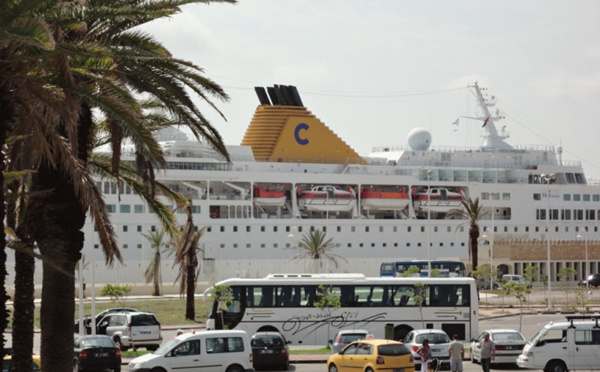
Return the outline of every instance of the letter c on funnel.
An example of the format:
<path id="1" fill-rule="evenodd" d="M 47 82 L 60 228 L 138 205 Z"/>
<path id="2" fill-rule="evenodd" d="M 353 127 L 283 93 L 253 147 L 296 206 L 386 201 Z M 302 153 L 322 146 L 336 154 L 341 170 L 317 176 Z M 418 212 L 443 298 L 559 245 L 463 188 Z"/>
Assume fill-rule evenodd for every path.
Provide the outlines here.
<path id="1" fill-rule="evenodd" d="M 309 130 L 309 126 L 305 123 L 301 123 L 296 126 L 294 133 L 295 138 L 296 142 L 300 144 L 301 145 L 307 145 L 309 142 L 309 140 L 305 138 L 301 138 L 300 135 L 300 131 L 304 130 L 305 131 Z"/>

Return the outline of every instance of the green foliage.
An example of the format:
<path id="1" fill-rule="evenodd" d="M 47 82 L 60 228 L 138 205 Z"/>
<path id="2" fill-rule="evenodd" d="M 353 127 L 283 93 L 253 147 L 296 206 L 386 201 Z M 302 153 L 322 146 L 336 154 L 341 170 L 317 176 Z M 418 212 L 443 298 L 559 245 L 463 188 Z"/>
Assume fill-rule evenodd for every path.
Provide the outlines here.
<path id="1" fill-rule="evenodd" d="M 334 264 L 337 269 L 338 265 L 338 260 L 348 261 L 343 256 L 333 253 L 333 250 L 338 246 L 334 243 L 332 238 L 327 239 L 326 232 L 319 230 L 306 231 L 298 245 L 299 250 L 302 252 L 292 259 L 304 259 L 306 258 L 314 260 L 319 263 L 319 270 L 323 265 L 323 259 L 326 259 Z"/>
<path id="2" fill-rule="evenodd" d="M 420 270 L 419 268 L 415 266 L 412 266 L 403 272 L 402 277 L 410 277 L 417 276 L 414 274 L 420 274 Z"/>
<path id="3" fill-rule="evenodd" d="M 318 300 L 314 302 L 314 306 L 322 310 L 333 308 L 337 309 L 341 307 L 341 302 L 339 296 L 331 292 L 331 286 L 327 287 L 320 283 L 318 287 L 317 296 Z"/>
<path id="4" fill-rule="evenodd" d="M 503 286 L 504 293 L 507 295 L 514 294 L 516 298 L 519 302 L 520 308 L 520 322 L 519 331 L 521 331 L 522 325 L 523 307 L 523 303 L 527 301 L 526 295 L 531 293 L 531 291 L 525 283 L 517 283 L 513 282 Z"/>
<path id="5" fill-rule="evenodd" d="M 132 290 L 132 285 L 112 285 L 111 283 L 107 284 L 101 289 L 100 294 L 102 296 L 110 296 L 112 303 L 117 302 L 122 306 L 120 307 L 125 307 L 126 297 Z"/>
<path id="6" fill-rule="evenodd" d="M 220 306 L 229 304 L 233 299 L 233 293 L 231 287 L 228 285 L 213 285 L 210 291 L 211 297 L 213 300 L 218 302 Z"/>
<path id="7" fill-rule="evenodd" d="M 414 290 L 413 295 L 412 297 L 414 302 L 419 308 L 420 314 L 421 316 L 422 328 L 425 328 L 424 323 L 422 308 L 423 308 L 423 303 L 425 299 L 426 291 L 426 287 L 423 283 L 419 282 L 414 284 Z"/>

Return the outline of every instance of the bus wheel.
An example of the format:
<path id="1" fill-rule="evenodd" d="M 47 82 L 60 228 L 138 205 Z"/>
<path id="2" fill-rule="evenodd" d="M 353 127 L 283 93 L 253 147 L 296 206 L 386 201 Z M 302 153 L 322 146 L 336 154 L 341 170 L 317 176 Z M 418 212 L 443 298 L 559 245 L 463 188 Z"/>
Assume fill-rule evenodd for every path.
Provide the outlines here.
<path id="1" fill-rule="evenodd" d="M 279 332 L 276 327 L 270 326 L 263 326 L 256 331 L 259 332 Z"/>
<path id="2" fill-rule="evenodd" d="M 401 341 L 409 332 L 413 330 L 413 328 L 407 325 L 403 325 L 395 327 L 394 332 L 394 340 Z"/>

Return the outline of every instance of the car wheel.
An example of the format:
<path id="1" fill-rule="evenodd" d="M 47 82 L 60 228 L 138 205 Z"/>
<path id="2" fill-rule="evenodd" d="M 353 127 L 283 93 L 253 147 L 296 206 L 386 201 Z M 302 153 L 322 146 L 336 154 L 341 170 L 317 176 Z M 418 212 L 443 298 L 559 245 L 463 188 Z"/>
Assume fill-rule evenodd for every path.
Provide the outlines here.
<path id="1" fill-rule="evenodd" d="M 281 366 L 281 369 L 284 371 L 290 370 L 289 369 L 289 361 L 287 362 Z"/>
<path id="2" fill-rule="evenodd" d="M 159 346 L 157 345 L 151 345 L 153 346 L 148 346 L 145 348 L 149 351 L 152 351 L 153 352 L 157 350 Z"/>
<path id="3" fill-rule="evenodd" d="M 114 372 L 121 372 L 121 366 L 119 366 L 121 365 L 117 366 L 114 368 L 113 369 Z"/>
<path id="4" fill-rule="evenodd" d="M 149 372 L 166 372 L 166 370 L 162 368 L 158 367 L 154 368 Z"/>
<path id="5" fill-rule="evenodd" d="M 568 371 L 565 365 L 562 361 L 553 361 L 549 362 L 544 370 L 546 372 L 566 372 Z"/>
<path id="6" fill-rule="evenodd" d="M 229 367 L 228 367 L 226 371 L 227 372 L 244 372 L 244 370 L 241 366 L 237 365 L 233 365 Z"/>
<path id="7" fill-rule="evenodd" d="M 333 363 L 332 362 L 329 366 L 328 371 L 331 372 L 338 372 L 337 366 Z"/>
<path id="8" fill-rule="evenodd" d="M 370 368 L 366 368 L 365 372 L 372 372 L 374 371 Z"/>

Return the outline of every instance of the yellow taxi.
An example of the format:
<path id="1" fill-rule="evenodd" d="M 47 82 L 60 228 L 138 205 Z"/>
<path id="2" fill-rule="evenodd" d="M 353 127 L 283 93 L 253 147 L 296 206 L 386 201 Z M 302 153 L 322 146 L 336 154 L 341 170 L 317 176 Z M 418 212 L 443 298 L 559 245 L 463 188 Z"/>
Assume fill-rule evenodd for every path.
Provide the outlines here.
<path id="1" fill-rule="evenodd" d="M 42 371 L 41 370 L 41 359 L 39 355 L 32 355 L 32 372 Z M 11 370 L 12 355 L 6 355 L 3 360 L 3 367 L 2 371 L 5 372 L 10 372 Z"/>
<path id="2" fill-rule="evenodd" d="M 392 372 L 415 372 L 414 359 L 409 349 L 402 342 L 383 339 L 367 339 L 352 342 L 339 352 L 330 356 L 327 362 L 327 368 L 329 372 L 345 372 L 350 371 L 354 372 L 358 371 L 375 372 L 379 371 Z"/>

